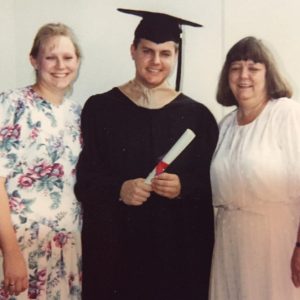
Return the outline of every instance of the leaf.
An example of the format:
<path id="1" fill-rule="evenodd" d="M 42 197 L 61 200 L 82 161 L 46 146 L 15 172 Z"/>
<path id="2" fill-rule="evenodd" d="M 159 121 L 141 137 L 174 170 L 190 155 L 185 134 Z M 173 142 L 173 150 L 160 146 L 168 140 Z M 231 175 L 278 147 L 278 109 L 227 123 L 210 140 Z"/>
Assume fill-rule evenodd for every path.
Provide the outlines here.
<path id="1" fill-rule="evenodd" d="M 59 205 L 61 202 L 61 197 L 60 193 L 56 192 L 52 192 L 50 195 L 50 197 L 53 201 L 53 204 L 51 205 L 51 209 L 55 209 L 59 207 Z"/>
<path id="2" fill-rule="evenodd" d="M 27 218 L 23 216 L 19 215 L 20 222 L 21 224 L 25 224 L 27 222 Z"/>

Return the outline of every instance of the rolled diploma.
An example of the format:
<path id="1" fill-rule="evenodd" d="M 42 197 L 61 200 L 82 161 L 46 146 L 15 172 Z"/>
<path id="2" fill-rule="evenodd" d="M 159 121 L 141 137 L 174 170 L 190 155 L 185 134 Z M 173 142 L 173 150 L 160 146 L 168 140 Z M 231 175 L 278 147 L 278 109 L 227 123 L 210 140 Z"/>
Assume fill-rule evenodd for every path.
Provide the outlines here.
<path id="1" fill-rule="evenodd" d="M 155 167 L 149 174 L 145 180 L 145 183 L 150 184 L 152 179 L 157 175 L 161 174 L 177 157 L 189 144 L 195 137 L 196 136 L 194 132 L 190 129 L 186 129 L 186 130 L 172 147 L 163 158 Z"/>

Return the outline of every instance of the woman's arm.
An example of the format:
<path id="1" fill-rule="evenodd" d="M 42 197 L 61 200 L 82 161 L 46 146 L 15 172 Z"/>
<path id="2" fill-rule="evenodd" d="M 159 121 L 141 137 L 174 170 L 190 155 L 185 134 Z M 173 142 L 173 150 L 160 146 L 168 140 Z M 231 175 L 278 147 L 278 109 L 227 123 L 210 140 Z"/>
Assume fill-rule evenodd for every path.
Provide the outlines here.
<path id="1" fill-rule="evenodd" d="M 21 252 L 17 242 L 16 235 L 13 228 L 11 220 L 10 213 L 8 197 L 5 186 L 5 178 L 0 176 L 0 243 L 0 247 L 2 252 L 3 258 L 4 288 L 12 295 L 17 295 L 27 289 L 28 285 L 28 277 L 26 265 L 24 258 Z"/>
<path id="2" fill-rule="evenodd" d="M 299 224 L 297 239 L 297 241 L 294 249 L 292 258 L 291 263 L 292 281 L 296 287 L 300 287 L 300 226 Z"/>

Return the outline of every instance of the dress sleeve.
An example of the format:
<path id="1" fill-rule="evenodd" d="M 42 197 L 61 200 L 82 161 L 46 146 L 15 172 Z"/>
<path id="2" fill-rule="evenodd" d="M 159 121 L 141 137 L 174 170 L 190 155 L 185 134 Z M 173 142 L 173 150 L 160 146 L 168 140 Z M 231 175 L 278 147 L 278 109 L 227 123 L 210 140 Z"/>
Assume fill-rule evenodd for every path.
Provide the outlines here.
<path id="1" fill-rule="evenodd" d="M 0 177 L 7 177 L 11 171 L 14 166 L 17 159 L 17 154 L 20 147 L 21 142 L 20 138 L 21 134 L 21 125 L 19 124 L 19 120 L 24 111 L 24 105 L 22 101 L 16 101 L 12 95 L 14 93 L 1 93 L 0 96 Z"/>
<path id="2" fill-rule="evenodd" d="M 282 106 L 282 112 L 278 111 L 281 116 L 278 123 L 279 127 L 279 143 L 284 155 L 286 167 L 287 177 L 287 185 L 288 193 L 290 198 L 289 201 L 294 202 L 300 202 L 300 107 L 299 103 L 294 102 L 288 98 L 287 100 L 283 100 L 288 102 L 286 106 Z"/>

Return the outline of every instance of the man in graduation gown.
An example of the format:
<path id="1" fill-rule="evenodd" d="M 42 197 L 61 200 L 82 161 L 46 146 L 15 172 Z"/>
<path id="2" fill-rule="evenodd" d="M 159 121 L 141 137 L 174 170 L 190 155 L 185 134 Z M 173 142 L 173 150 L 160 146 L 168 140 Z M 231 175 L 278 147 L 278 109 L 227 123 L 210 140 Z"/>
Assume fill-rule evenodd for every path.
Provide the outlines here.
<path id="1" fill-rule="evenodd" d="M 120 10 L 124 12 L 140 15 L 142 19 L 135 32 L 135 37 L 131 49 L 131 55 L 135 63 L 136 75 L 134 79 L 105 93 L 90 97 L 84 107 L 82 115 L 82 131 L 84 144 L 77 168 L 77 183 L 75 189 L 78 199 L 83 203 L 83 300 L 106 300 L 115 299 L 130 300 L 207 299 L 213 239 L 213 215 L 209 174 L 210 161 L 217 141 L 218 131 L 215 119 L 206 107 L 171 87 L 167 80 L 176 62 L 180 45 L 181 24 L 196 26 L 196 24 L 163 14 L 136 11 Z M 188 127 L 197 135 L 191 143 L 162 174 L 155 177 L 150 184 L 145 183 L 145 178 L 157 163 L 172 146 Z"/>

